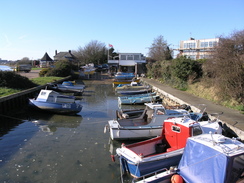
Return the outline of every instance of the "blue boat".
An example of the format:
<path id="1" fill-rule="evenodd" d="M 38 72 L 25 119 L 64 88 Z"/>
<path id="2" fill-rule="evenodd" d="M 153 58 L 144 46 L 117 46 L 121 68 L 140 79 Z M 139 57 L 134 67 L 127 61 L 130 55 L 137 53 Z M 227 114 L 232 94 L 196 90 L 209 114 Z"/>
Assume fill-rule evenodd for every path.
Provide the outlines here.
<path id="1" fill-rule="evenodd" d="M 157 96 L 155 92 L 151 93 L 148 93 L 135 95 L 123 96 L 118 97 L 118 101 L 119 105 L 128 104 L 142 104 L 152 102 L 156 102 L 160 100 L 160 96 L 158 94 Z"/>
<path id="2" fill-rule="evenodd" d="M 74 84 L 73 82 L 69 81 L 65 81 L 61 84 L 53 84 L 55 85 L 50 84 L 49 88 L 53 90 L 55 90 L 59 92 L 70 93 L 75 93 L 81 95 L 83 93 L 85 86 L 84 84 Z"/>
<path id="3" fill-rule="evenodd" d="M 125 90 L 117 91 L 118 94 L 127 95 L 134 95 L 141 94 L 150 93 L 151 91 L 151 89 L 140 89 L 136 90 Z"/>
<path id="4" fill-rule="evenodd" d="M 78 102 L 74 96 L 62 95 L 52 90 L 41 90 L 37 98 L 35 99 L 29 99 L 29 103 L 30 107 L 37 109 L 55 113 L 64 114 L 74 114 L 78 113 L 82 110 L 82 106 L 79 101 Z"/>
<path id="5" fill-rule="evenodd" d="M 244 144 L 235 138 L 229 138 L 224 136 L 220 134 L 203 134 L 198 136 L 188 138 L 183 154 L 178 167 L 173 167 L 169 170 L 164 168 L 156 172 L 151 172 L 149 176 L 149 174 L 132 182 L 142 183 L 169 182 L 172 180 L 180 179 L 185 182 L 190 182 L 205 183 L 212 182 L 225 183 L 236 182 L 240 183 L 244 181 Z"/>
<path id="6" fill-rule="evenodd" d="M 118 72 L 117 72 L 114 77 L 115 79 L 120 80 L 131 80 L 136 76 L 132 73 Z"/>

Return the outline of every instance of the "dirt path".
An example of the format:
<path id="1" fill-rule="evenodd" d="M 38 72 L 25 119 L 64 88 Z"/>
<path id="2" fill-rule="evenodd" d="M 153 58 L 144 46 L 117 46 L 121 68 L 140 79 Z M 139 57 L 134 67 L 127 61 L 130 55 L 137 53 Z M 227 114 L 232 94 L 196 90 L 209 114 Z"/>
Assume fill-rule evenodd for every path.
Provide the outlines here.
<path id="1" fill-rule="evenodd" d="M 36 78 L 40 76 L 39 75 L 40 70 L 32 70 L 28 73 L 22 72 L 18 73 L 22 76 L 24 76 L 30 79 L 32 78 Z"/>

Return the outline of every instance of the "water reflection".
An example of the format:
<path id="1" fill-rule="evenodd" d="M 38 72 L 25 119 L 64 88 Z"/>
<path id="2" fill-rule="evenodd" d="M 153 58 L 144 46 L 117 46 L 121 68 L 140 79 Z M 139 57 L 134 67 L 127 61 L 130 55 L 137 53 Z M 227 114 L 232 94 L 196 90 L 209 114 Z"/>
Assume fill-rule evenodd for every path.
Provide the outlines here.
<path id="1" fill-rule="evenodd" d="M 99 182 L 103 183 L 114 182 L 121 182 L 120 177 L 120 167 L 118 161 L 112 163 L 110 155 L 115 153 L 115 149 L 121 145 L 121 142 L 115 141 L 111 141 L 109 137 L 109 133 L 104 134 L 104 127 L 109 119 L 116 119 L 115 111 L 118 110 L 118 101 L 111 84 L 95 84 L 92 82 L 88 81 L 84 84 L 88 85 L 81 101 L 83 108 L 81 112 L 74 116 L 70 116 L 33 112 L 23 114 L 22 119 L 30 119 L 28 120 L 20 120 L 14 126 L 5 128 L 5 132 L 1 133 L 0 146 L 0 182 L 40 182 L 51 183 L 56 182 L 60 183 L 75 182 Z M 4 119 L 1 123 L 8 123 L 9 119 Z M 126 106 L 126 108 L 132 108 L 136 106 Z"/>

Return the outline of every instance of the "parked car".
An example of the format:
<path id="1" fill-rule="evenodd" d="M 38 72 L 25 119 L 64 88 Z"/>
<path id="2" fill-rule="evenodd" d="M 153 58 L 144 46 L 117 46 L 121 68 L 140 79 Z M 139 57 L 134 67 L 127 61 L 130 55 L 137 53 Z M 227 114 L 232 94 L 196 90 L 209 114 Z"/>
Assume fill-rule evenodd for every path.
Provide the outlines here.
<path id="1" fill-rule="evenodd" d="M 21 72 L 22 71 L 27 73 L 31 71 L 32 66 L 28 64 L 23 64 L 19 65 L 16 65 L 18 66 L 14 68 L 14 71 L 19 72 Z"/>

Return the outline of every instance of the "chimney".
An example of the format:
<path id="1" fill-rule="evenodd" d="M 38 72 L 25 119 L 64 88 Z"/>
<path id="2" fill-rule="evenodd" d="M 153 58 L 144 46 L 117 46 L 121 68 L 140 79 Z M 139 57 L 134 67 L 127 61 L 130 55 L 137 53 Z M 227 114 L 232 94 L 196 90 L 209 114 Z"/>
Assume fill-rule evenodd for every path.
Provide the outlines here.
<path id="1" fill-rule="evenodd" d="M 57 55 L 57 50 L 55 50 L 55 55 Z"/>
<path id="2" fill-rule="evenodd" d="M 70 55 L 71 54 L 71 50 L 69 50 Z"/>

